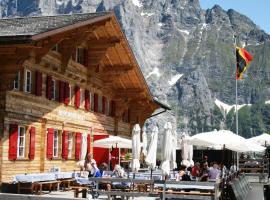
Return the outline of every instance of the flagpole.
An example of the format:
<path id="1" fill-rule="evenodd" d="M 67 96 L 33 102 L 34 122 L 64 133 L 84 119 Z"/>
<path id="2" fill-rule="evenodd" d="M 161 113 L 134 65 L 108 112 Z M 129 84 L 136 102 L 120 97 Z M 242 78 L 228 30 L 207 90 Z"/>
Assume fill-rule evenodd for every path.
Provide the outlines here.
<path id="1" fill-rule="evenodd" d="M 236 133 L 238 136 L 238 81 L 236 77 L 235 80 L 235 100 L 236 104 L 235 108 L 236 116 Z M 237 151 L 236 154 L 237 170 L 239 170 L 239 156 Z M 236 49 L 235 51 L 236 45 L 236 35 L 234 35 L 234 54 L 236 58 Z"/>

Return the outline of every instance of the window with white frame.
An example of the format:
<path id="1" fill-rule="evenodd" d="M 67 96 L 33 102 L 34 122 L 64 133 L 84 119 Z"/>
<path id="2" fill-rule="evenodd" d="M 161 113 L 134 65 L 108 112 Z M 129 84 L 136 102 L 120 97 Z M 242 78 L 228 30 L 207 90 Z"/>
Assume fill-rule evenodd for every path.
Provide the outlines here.
<path id="1" fill-rule="evenodd" d="M 68 134 L 68 158 L 72 158 L 73 146 L 73 134 L 74 133 L 70 132 Z"/>
<path id="2" fill-rule="evenodd" d="M 84 49 L 82 48 L 76 48 L 76 57 L 75 58 L 76 62 L 81 63 L 79 64 L 84 64 Z"/>
<path id="3" fill-rule="evenodd" d="M 82 89 L 80 89 L 80 107 L 83 107 L 84 105 L 85 98 L 83 97 L 85 97 L 84 90 Z"/>
<path id="4" fill-rule="evenodd" d="M 51 94 L 52 100 L 56 100 L 56 80 L 52 79 L 51 92 Z"/>
<path id="5" fill-rule="evenodd" d="M 53 157 L 58 157 L 58 151 L 59 143 L 58 145 L 59 141 L 58 130 L 54 130 L 53 145 Z"/>
<path id="6" fill-rule="evenodd" d="M 91 91 L 89 95 L 90 95 L 90 110 L 93 111 L 94 109 L 94 99 L 93 95 L 94 95 Z"/>
<path id="7" fill-rule="evenodd" d="M 17 153 L 17 157 L 20 158 L 24 158 L 25 152 L 25 127 L 21 126 L 19 126 L 18 129 L 18 138 Z"/>
<path id="8" fill-rule="evenodd" d="M 18 90 L 20 89 L 20 71 L 18 71 L 15 78 L 13 85 L 13 89 Z"/>
<path id="9" fill-rule="evenodd" d="M 25 70 L 25 92 L 30 93 L 31 93 L 32 85 L 32 74 L 30 70 Z"/>

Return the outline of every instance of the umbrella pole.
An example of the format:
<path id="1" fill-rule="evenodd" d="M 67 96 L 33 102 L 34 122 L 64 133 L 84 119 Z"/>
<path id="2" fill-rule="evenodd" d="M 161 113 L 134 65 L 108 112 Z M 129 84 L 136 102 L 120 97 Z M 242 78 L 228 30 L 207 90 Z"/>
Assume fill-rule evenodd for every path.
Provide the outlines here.
<path id="1" fill-rule="evenodd" d="M 150 179 L 152 179 L 152 176 L 153 170 L 151 166 L 150 173 Z"/>

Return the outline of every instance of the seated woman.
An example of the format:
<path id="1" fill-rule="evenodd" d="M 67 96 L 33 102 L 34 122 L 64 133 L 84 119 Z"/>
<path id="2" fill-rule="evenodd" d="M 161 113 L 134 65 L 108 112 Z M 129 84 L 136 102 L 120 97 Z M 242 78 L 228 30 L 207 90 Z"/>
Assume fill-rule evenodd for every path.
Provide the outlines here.
<path id="1" fill-rule="evenodd" d="M 91 163 L 92 169 L 93 167 L 93 172 L 92 176 L 95 177 L 101 177 L 102 175 L 99 169 L 98 168 L 95 160 L 92 160 Z"/>
<path id="2" fill-rule="evenodd" d="M 178 173 L 177 175 L 176 173 L 176 181 L 191 181 L 191 180 L 190 176 L 186 173 L 186 167 L 185 165 L 182 165 L 181 164 L 180 169 Z"/>
<path id="3" fill-rule="evenodd" d="M 119 164 L 115 165 L 114 170 L 112 174 L 112 177 L 119 178 L 125 178 L 126 176 L 124 169 L 119 165 L 117 165 Z M 112 182 L 110 186 L 108 184 L 108 189 L 112 189 L 110 188 L 117 189 L 125 189 L 129 187 L 128 183 L 124 182 Z"/>

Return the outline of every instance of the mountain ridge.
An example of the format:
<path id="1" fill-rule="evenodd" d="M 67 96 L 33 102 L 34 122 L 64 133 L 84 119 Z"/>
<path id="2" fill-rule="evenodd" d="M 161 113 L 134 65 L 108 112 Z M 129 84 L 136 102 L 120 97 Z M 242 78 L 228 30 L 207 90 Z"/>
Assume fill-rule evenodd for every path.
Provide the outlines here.
<path id="1" fill-rule="evenodd" d="M 199 0 L 134 0 L 130 1 L 118 0 L 46 0 L 37 2 L 33 0 L 5 0 L 0 3 L 0 13 L 2 17 L 20 15 L 52 15 L 57 13 L 90 12 L 114 10 L 118 19 L 140 65 L 152 93 L 159 98 L 172 106 L 174 115 L 166 114 L 150 120 L 147 125 L 155 123 L 161 128 L 164 120 L 173 122 L 179 131 L 185 131 L 193 134 L 204 131 L 223 128 L 234 130 L 233 122 L 234 117 L 232 113 L 225 117 L 215 104 L 215 99 L 219 99 L 228 104 L 235 104 L 235 78 L 234 35 L 237 35 L 237 45 L 243 46 L 254 55 L 254 60 L 251 64 L 247 73 L 251 75 L 252 79 L 248 77 L 239 82 L 239 104 L 252 104 L 258 107 L 258 111 L 245 109 L 245 116 L 257 116 L 256 123 L 247 124 L 247 130 L 251 128 L 255 132 L 249 131 L 239 133 L 247 137 L 269 131 L 270 122 L 261 120 L 268 117 L 269 107 L 262 108 L 264 102 L 270 99 L 270 36 L 257 26 L 252 20 L 232 9 L 226 11 L 217 5 L 204 11 L 200 6 Z M 174 77 L 179 77 L 176 81 L 172 81 Z M 260 115 L 259 111 L 267 114 Z"/>

